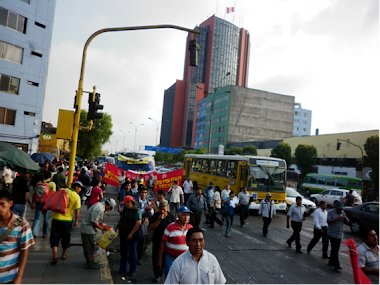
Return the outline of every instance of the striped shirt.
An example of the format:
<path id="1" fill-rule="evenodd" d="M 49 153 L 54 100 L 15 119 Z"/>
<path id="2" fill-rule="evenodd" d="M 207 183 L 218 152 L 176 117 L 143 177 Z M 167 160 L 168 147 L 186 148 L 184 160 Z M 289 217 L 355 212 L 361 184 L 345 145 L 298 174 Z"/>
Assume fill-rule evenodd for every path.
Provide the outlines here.
<path id="1" fill-rule="evenodd" d="M 358 259 L 359 267 L 361 268 L 365 267 L 378 269 L 379 267 L 379 257 L 371 248 L 370 249 L 366 243 L 362 243 L 357 249 L 359 258 Z M 373 284 L 378 284 L 379 282 L 379 275 L 375 274 L 367 274 L 367 276 Z"/>
<path id="2" fill-rule="evenodd" d="M 186 235 L 189 229 L 191 229 L 193 226 L 189 224 L 186 224 L 186 228 L 183 232 L 176 221 L 172 223 L 167 226 L 162 237 L 162 238 L 166 243 L 165 251 L 169 254 L 175 257 L 177 257 L 188 250 L 188 247 L 186 243 Z"/>
<path id="3" fill-rule="evenodd" d="M 33 235 L 28 222 L 24 219 L 22 223 L 18 226 L 13 229 L 13 230 L 8 236 L 0 245 L 0 283 L 7 283 L 13 281 L 16 277 L 18 273 L 19 262 L 20 256 L 20 250 L 27 250 L 30 246 L 34 244 Z M 7 229 L 13 225 L 18 216 L 12 213 L 12 217 L 9 223 L 6 227 L 0 229 L 0 235 L 2 235 Z"/>

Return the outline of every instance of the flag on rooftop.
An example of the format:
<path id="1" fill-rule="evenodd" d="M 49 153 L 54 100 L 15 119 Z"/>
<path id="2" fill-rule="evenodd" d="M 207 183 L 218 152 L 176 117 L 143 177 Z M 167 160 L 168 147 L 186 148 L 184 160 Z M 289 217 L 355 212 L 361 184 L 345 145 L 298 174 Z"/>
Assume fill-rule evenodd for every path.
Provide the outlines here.
<path id="1" fill-rule="evenodd" d="M 227 14 L 235 12 L 235 8 L 234 10 L 235 7 L 228 7 L 227 6 L 226 11 Z"/>

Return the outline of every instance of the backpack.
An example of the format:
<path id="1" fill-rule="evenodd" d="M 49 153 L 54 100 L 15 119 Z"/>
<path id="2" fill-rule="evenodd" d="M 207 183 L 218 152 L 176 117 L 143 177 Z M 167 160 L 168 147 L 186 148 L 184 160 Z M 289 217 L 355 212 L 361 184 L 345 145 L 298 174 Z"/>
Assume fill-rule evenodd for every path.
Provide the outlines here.
<path id="1" fill-rule="evenodd" d="M 45 197 L 49 192 L 48 182 L 42 181 L 38 183 L 37 182 L 36 188 L 34 192 L 33 198 L 33 202 L 38 203 L 44 203 L 44 199 Z"/>
<path id="2" fill-rule="evenodd" d="M 49 192 L 45 197 L 43 210 L 50 210 L 64 214 L 66 214 L 68 206 L 69 206 L 69 199 L 68 194 L 70 190 L 68 188 L 64 188 L 59 190 L 55 192 Z"/>

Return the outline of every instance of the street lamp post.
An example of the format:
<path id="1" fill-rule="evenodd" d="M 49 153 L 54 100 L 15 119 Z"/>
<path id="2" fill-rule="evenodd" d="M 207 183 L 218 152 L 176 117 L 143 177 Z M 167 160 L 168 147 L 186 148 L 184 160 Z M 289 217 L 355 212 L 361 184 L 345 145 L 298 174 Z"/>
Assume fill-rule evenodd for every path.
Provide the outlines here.
<path id="1" fill-rule="evenodd" d="M 147 119 L 154 121 L 156 124 L 157 129 L 156 130 L 156 146 L 158 146 L 158 138 L 159 124 L 162 122 L 158 122 L 150 117 Z"/>
<path id="2" fill-rule="evenodd" d="M 126 132 L 124 132 L 120 130 L 118 130 L 124 134 L 123 139 L 123 149 L 125 152 L 125 137 L 126 133 L 130 133 L 130 131 Z"/>
<path id="3" fill-rule="evenodd" d="M 136 153 L 136 142 L 137 132 L 137 128 L 142 125 L 145 125 L 143 124 L 135 125 L 134 123 L 130 122 L 129 123 L 135 126 L 135 133 L 134 146 L 134 150 Z"/>
<path id="4" fill-rule="evenodd" d="M 209 132 L 208 143 L 208 154 L 210 154 L 211 150 L 211 139 L 212 127 L 212 123 L 214 107 L 214 101 L 217 95 L 216 93 L 217 91 L 217 87 L 214 88 L 214 93 L 208 95 L 211 96 L 210 114 Z M 225 76 L 215 85 L 217 85 L 228 76 L 230 75 L 230 72 L 227 72 Z"/>
<path id="5" fill-rule="evenodd" d="M 159 29 L 169 28 L 174 29 L 186 31 L 195 34 L 195 39 L 200 33 L 200 31 L 189 29 L 182 27 L 171 25 L 155 25 L 151 26 L 124 27 L 111 28 L 107 28 L 99 30 L 92 34 L 87 40 L 85 44 L 83 49 L 81 65 L 80 76 L 78 84 L 78 88 L 76 94 L 75 104 L 77 108 L 74 114 L 74 120 L 72 132 L 71 155 L 70 153 L 69 169 L 67 185 L 70 188 L 73 181 L 74 168 L 75 164 L 75 158 L 77 151 L 78 135 L 80 127 L 81 101 L 82 101 L 84 78 L 86 58 L 87 54 L 87 50 L 90 44 L 95 37 L 103 33 L 109 32 L 130 31 L 134 30 Z M 89 128 L 90 130 L 94 122 L 90 121 L 88 130 Z"/>

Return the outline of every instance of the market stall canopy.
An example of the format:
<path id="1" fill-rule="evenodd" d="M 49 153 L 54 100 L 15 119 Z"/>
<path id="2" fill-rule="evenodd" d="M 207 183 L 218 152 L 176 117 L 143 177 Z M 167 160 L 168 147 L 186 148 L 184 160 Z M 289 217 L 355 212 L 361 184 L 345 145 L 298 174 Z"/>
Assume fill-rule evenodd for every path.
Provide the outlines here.
<path id="1" fill-rule="evenodd" d="M 44 164 L 46 161 L 50 162 L 54 159 L 54 155 L 52 153 L 48 152 L 41 152 L 39 153 L 35 153 L 31 155 L 32 160 L 36 162 L 39 161 L 40 164 Z"/>
<path id="2" fill-rule="evenodd" d="M 13 170 L 24 173 L 34 174 L 39 172 L 40 168 L 29 156 L 29 155 L 24 152 L 13 145 L 8 143 L 0 142 L 0 158 L 4 160 Z"/>

